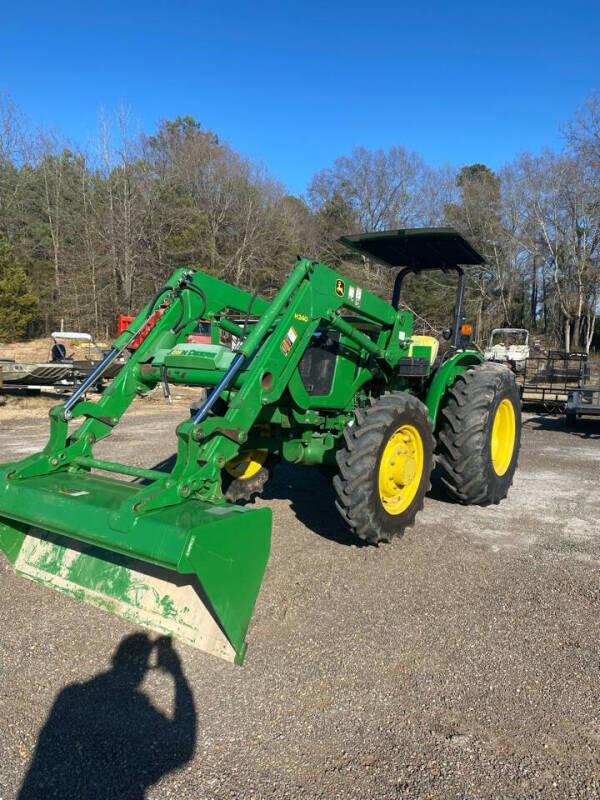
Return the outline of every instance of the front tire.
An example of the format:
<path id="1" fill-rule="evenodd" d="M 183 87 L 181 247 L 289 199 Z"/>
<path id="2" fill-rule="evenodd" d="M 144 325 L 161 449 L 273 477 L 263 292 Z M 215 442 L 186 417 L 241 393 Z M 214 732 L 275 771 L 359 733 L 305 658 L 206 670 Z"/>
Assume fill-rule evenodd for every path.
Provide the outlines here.
<path id="1" fill-rule="evenodd" d="M 223 469 L 222 490 L 227 502 L 235 503 L 252 500 L 254 496 L 261 493 L 266 483 L 271 476 L 273 468 L 273 459 L 267 451 L 259 450 L 247 450 L 240 453 L 228 462 Z"/>
<path id="2" fill-rule="evenodd" d="M 373 402 L 371 409 L 356 412 L 356 421 L 344 429 L 346 447 L 339 450 L 336 456 L 339 470 L 333 482 L 337 495 L 336 507 L 353 532 L 361 539 L 374 544 L 402 536 L 406 527 L 413 525 L 417 512 L 422 508 L 432 468 L 434 444 L 431 421 L 426 408 L 417 398 L 407 393 L 387 393 Z"/>
<path id="3" fill-rule="evenodd" d="M 441 421 L 438 433 L 439 462 L 442 470 L 442 481 L 452 498 L 464 504 L 490 505 L 499 503 L 507 494 L 512 483 L 517 464 L 520 445 L 521 425 L 520 398 L 514 375 L 503 367 L 488 362 L 461 373 L 447 392 L 447 399 L 440 413 Z"/>

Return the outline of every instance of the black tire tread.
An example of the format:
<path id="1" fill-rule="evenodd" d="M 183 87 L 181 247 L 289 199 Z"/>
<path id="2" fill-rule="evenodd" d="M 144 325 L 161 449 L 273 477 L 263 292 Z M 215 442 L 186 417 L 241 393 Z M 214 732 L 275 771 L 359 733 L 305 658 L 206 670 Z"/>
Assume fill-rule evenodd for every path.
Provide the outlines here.
<path id="1" fill-rule="evenodd" d="M 512 483 L 517 464 L 520 439 L 520 400 L 513 373 L 502 365 L 487 362 L 462 372 L 448 390 L 446 402 L 440 412 L 441 418 L 437 436 L 437 453 L 442 472 L 442 482 L 452 498 L 463 504 L 487 505 L 499 503 L 506 495 Z M 517 433 L 513 460 L 505 476 L 501 480 L 494 477 L 489 460 L 489 440 L 490 412 L 502 396 L 509 396 L 513 401 L 517 419 Z"/>
<path id="2" fill-rule="evenodd" d="M 423 442 L 428 459 L 429 474 L 433 458 L 434 442 L 431 421 L 426 408 L 416 397 L 404 392 L 388 392 L 371 402 L 371 406 L 357 411 L 352 425 L 345 426 L 344 435 L 345 445 L 336 454 L 338 473 L 333 479 L 333 485 L 337 495 L 336 508 L 346 523 L 360 539 L 373 544 L 401 537 L 406 527 L 414 525 L 416 515 L 423 507 L 425 495 L 431 484 L 426 482 L 424 491 L 420 492 L 410 508 L 403 515 L 403 524 L 392 532 L 383 529 L 377 518 L 373 497 L 373 480 L 378 468 L 378 455 L 385 433 L 394 422 L 398 413 L 409 413 L 421 423 L 421 428 L 424 432 Z"/>
<path id="3" fill-rule="evenodd" d="M 222 489 L 226 501 L 232 503 L 242 502 L 251 500 L 257 495 L 261 494 L 266 483 L 270 479 L 274 466 L 273 458 L 268 457 L 257 473 L 250 478 L 235 478 L 223 469 L 223 476 Z"/>

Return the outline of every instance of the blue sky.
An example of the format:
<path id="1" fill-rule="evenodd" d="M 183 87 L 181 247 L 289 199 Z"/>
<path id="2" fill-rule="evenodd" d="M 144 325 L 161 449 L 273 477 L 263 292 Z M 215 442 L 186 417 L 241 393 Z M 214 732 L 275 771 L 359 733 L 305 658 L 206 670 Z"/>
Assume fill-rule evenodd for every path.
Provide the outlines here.
<path id="1" fill-rule="evenodd" d="M 138 1 L 57 3 L 26 2 L 5 4 L 0 29 L 0 84 L 32 120 L 60 130 L 75 142 L 86 143 L 95 131 L 99 106 L 114 110 L 123 100 L 146 131 L 161 119 L 190 114 L 250 157 L 261 160 L 295 192 L 303 192 L 313 173 L 356 145 L 378 148 L 397 143 L 420 152 L 430 164 L 483 162 L 495 168 L 522 151 L 562 146 L 559 129 L 594 88 L 600 89 L 600 0 L 496 2 L 413 3 L 393 2 L 229 2 Z"/>

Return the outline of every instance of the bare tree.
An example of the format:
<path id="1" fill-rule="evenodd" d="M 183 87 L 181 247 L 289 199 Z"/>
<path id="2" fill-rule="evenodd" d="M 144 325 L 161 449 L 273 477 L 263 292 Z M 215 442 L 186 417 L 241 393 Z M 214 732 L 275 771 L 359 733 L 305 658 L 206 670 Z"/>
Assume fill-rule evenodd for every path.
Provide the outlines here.
<path id="1" fill-rule="evenodd" d="M 14 240 L 23 211 L 18 205 L 26 201 L 23 194 L 29 175 L 22 167 L 33 160 L 33 139 L 28 121 L 18 108 L 8 93 L 0 91 L 0 231 L 10 240 Z"/>
<path id="2" fill-rule="evenodd" d="M 564 129 L 566 138 L 573 151 L 578 154 L 589 167 L 600 177 L 600 95 L 595 91 L 587 97 L 582 108 L 576 112 L 572 121 L 568 122 Z"/>
<path id="3" fill-rule="evenodd" d="M 322 170 L 315 175 L 309 185 L 308 194 L 312 207 L 317 210 L 336 197 L 342 198 L 351 210 L 360 231 L 372 231 L 418 224 L 424 214 L 420 183 L 426 171 L 424 161 L 414 152 L 408 152 L 403 146 L 395 145 L 386 150 L 369 150 L 363 147 L 354 148 L 350 155 L 337 158 L 331 167 Z"/>
<path id="4" fill-rule="evenodd" d="M 542 247 L 560 317 L 564 347 L 568 352 L 573 345 L 589 348 L 592 336 L 588 329 L 593 329 L 600 279 L 598 264 L 600 253 L 600 235 L 597 194 L 586 173 L 585 165 L 578 158 L 546 151 L 541 157 L 522 156 L 515 165 L 521 201 L 521 212 L 524 237 L 531 252 Z M 587 332 L 582 342 L 583 327 Z"/>

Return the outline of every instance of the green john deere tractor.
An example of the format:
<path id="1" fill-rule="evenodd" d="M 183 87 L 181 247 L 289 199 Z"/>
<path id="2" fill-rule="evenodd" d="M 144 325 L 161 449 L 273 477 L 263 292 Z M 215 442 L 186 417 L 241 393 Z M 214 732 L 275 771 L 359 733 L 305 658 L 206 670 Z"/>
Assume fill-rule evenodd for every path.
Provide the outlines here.
<path id="1" fill-rule="evenodd" d="M 325 467 L 334 473 L 337 508 L 351 530 L 362 539 L 375 544 L 402 535 L 424 503 L 436 452 L 445 486 L 455 499 L 466 504 L 495 504 L 507 495 L 516 468 L 520 438 L 519 397 L 511 371 L 483 360 L 470 343 L 471 329 L 463 317 L 464 265 L 482 264 L 482 257 L 453 229 L 424 229 L 365 234 L 342 239 L 349 248 L 398 271 L 390 304 L 322 264 L 301 258 L 271 302 L 202 273 L 179 269 L 119 337 L 105 359 L 65 403 L 50 410 L 50 438 L 42 452 L 0 467 L 0 546 L 20 574 L 233 661 L 243 660 L 246 632 L 270 552 L 271 510 L 233 502 L 259 491 L 276 459 Z M 177 429 L 177 456 L 170 472 L 98 459 L 93 453 L 96 442 L 110 435 L 133 399 L 163 382 L 210 387 L 205 401 Z M 436 338 L 413 335 L 413 315 L 400 307 L 402 282 L 407 273 L 436 269 L 456 273 L 458 289 L 448 348 L 440 358 Z M 85 397 L 111 363 L 143 334 L 142 342 L 96 402 Z M 200 320 L 210 320 L 212 344 L 185 342 Z M 220 344 L 222 331 L 236 338 L 235 350 Z"/>

